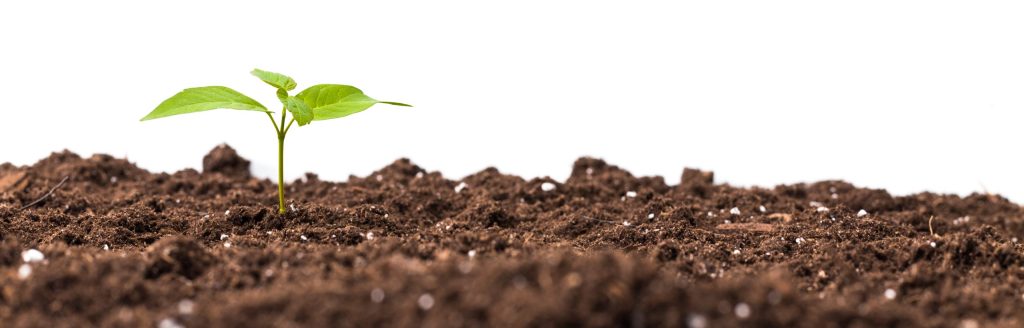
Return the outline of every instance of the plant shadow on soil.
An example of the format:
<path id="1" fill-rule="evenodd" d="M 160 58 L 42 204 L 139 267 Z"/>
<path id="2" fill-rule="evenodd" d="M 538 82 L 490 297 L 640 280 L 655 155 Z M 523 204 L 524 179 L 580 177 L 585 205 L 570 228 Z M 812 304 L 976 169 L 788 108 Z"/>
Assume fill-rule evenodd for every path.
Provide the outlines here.
<path id="1" fill-rule="evenodd" d="M 204 172 L 188 169 L 171 174 L 146 172 L 127 161 L 100 154 L 86 159 L 64 150 L 27 167 L 0 165 L 0 322 L 9 327 L 118 326 L 212 327 L 217 326 L 658 326 L 681 327 L 762 326 L 1022 326 L 1024 292 L 1022 247 L 1016 238 L 1024 233 L 1023 208 L 999 196 L 978 194 L 963 197 L 925 193 L 902 197 L 837 181 L 749 189 L 714 183 L 711 173 L 687 169 L 678 184 L 669 185 L 660 177 L 638 177 L 598 159 L 580 158 L 566 182 L 543 178 L 527 180 L 489 168 L 459 180 L 450 180 L 401 159 L 366 177 L 352 177 L 345 183 L 321 181 L 313 173 L 286 186 L 292 210 L 285 216 L 275 214 L 276 184 L 249 176 L 248 162 L 223 145 L 204 158 Z M 46 260 L 24 264 L 21 252 L 34 248 L 43 252 Z M 69 181 L 36 205 L 23 209 L 66 177 Z"/>

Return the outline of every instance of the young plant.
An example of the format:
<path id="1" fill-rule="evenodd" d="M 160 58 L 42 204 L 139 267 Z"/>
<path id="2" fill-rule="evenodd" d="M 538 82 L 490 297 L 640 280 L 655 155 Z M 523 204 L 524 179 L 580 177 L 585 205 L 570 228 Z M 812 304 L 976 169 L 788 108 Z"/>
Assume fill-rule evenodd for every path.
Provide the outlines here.
<path id="1" fill-rule="evenodd" d="M 277 89 L 276 95 L 283 106 L 279 122 L 274 119 L 274 113 L 255 100 L 232 89 L 221 86 L 211 86 L 186 89 L 165 100 L 140 121 L 143 121 L 177 115 L 217 109 L 231 109 L 263 112 L 269 117 L 277 133 L 278 145 L 278 178 L 279 210 L 281 214 L 286 213 L 284 193 L 284 140 L 293 123 L 304 126 L 312 122 L 340 118 L 363 111 L 377 103 L 411 107 L 407 104 L 377 100 L 365 95 L 362 91 L 352 86 L 336 84 L 321 84 L 312 86 L 291 97 L 288 92 L 294 89 L 297 85 L 293 79 L 282 74 L 255 69 L 250 73 Z M 289 112 L 293 115 L 289 121 L 287 116 Z"/>

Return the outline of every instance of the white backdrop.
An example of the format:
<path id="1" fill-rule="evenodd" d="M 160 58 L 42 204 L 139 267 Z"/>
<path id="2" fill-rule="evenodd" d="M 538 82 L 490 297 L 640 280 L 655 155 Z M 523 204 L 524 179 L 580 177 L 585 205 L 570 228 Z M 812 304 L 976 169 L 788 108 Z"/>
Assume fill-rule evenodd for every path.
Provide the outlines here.
<path id="1" fill-rule="evenodd" d="M 85 156 L 98 151 L 126 157 L 148 170 L 167 171 L 200 166 L 202 155 L 219 143 L 228 142 L 253 162 L 257 175 L 273 174 L 276 148 L 273 130 L 262 113 L 217 111 L 139 123 L 138 119 L 175 92 L 191 86 L 226 85 L 276 107 L 272 89 L 247 73 L 256 67 L 292 75 L 302 88 L 317 83 L 354 84 L 375 98 L 415 104 L 413 109 L 379 107 L 341 120 L 318 122 L 292 131 L 287 144 L 287 175 L 294 178 L 313 170 L 326 179 L 343 180 L 350 174 L 365 175 L 403 156 L 426 168 L 457 178 L 491 166 L 519 175 L 567 178 L 574 159 L 585 154 L 600 157 L 640 175 L 662 175 L 675 184 L 684 165 L 714 170 L 719 180 L 738 185 L 768 185 L 836 178 L 901 194 L 926 190 L 964 194 L 985 189 L 1024 203 L 1024 128 L 1024 5 L 1014 1 L 861 1 L 841 3 L 818 1 L 607 2 L 603 1 L 374 1 L 358 3 L 295 1 L 176 1 L 160 4 L 138 1 L 5 1 L 0 4 L 0 94 L 3 98 L 2 160 L 26 165 L 66 147 Z"/>

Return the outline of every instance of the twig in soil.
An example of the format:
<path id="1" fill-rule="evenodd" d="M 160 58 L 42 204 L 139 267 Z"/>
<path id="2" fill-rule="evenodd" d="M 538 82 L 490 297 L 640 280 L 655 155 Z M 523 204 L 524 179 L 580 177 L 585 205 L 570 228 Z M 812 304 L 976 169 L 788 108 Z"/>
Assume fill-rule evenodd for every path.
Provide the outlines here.
<path id="1" fill-rule="evenodd" d="M 65 176 L 59 183 L 52 188 L 44 195 L 38 199 L 20 208 L 20 210 L 24 210 L 41 202 L 47 198 L 51 196 L 54 191 L 66 183 L 70 176 Z"/>
<path id="2" fill-rule="evenodd" d="M 937 237 L 933 230 L 932 223 L 934 216 L 931 216 L 928 221 L 929 231 L 930 235 Z"/>
<path id="3" fill-rule="evenodd" d="M 600 222 L 612 224 L 617 224 L 617 223 L 613 221 L 600 219 L 587 217 L 585 216 L 580 216 L 580 218 Z"/>

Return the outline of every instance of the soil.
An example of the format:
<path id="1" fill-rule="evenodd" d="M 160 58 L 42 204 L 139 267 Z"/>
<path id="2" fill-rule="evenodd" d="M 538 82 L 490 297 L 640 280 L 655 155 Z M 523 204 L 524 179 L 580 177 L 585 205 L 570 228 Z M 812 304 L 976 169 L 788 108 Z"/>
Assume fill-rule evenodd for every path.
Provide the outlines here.
<path id="1" fill-rule="evenodd" d="M 0 165 L 0 325 L 7 327 L 163 327 L 490 326 L 845 327 L 1018 327 L 1024 325 L 1024 246 L 1024 209 L 998 195 L 976 194 L 965 197 L 927 193 L 895 197 L 883 190 L 859 188 L 840 180 L 762 188 L 740 188 L 714 183 L 713 173 L 687 169 L 671 186 L 662 177 L 638 177 L 598 159 L 580 158 L 567 182 L 543 178 L 527 180 L 489 168 L 459 180 L 451 180 L 401 159 L 366 177 L 351 177 L 344 183 L 321 181 L 313 173 L 287 185 L 290 213 L 276 214 L 276 184 L 249 175 L 248 162 L 224 145 L 204 158 L 205 173 L 190 169 L 169 174 L 148 172 L 125 160 L 103 155 L 84 158 L 64 150 L 27 167 Z M 40 251 L 46 258 L 25 263 L 30 248 Z"/>

